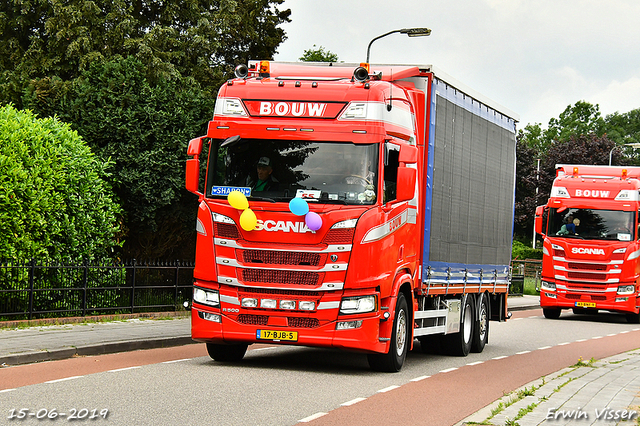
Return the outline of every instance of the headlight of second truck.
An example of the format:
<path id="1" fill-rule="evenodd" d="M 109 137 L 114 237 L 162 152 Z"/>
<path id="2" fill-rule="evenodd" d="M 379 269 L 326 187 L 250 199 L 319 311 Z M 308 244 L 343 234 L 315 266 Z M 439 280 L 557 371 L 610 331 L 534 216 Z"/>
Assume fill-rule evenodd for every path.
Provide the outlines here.
<path id="1" fill-rule="evenodd" d="M 341 302 L 340 309 L 340 314 L 358 314 L 363 313 L 372 312 L 376 310 L 376 295 L 366 295 L 368 296 L 347 297 L 343 298 Z"/>
<path id="2" fill-rule="evenodd" d="M 219 299 L 219 295 L 218 291 L 200 288 L 198 287 L 194 287 L 193 294 L 193 300 L 198 303 L 214 307 L 220 307 Z"/>

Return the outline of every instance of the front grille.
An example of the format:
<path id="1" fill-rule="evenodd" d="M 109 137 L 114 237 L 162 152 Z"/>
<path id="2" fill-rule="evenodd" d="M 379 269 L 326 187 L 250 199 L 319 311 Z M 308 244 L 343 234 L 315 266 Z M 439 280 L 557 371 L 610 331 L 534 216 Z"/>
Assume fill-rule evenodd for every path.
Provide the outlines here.
<path id="1" fill-rule="evenodd" d="M 596 301 L 606 301 L 606 296 L 598 295 L 591 295 L 591 300 Z"/>
<path id="2" fill-rule="evenodd" d="M 567 294 L 566 297 L 567 299 L 576 300 L 580 299 L 581 297 L 581 295 L 569 294 Z"/>
<path id="3" fill-rule="evenodd" d="M 607 278 L 607 274 L 587 273 L 577 272 L 571 271 L 566 274 L 569 279 L 588 280 L 601 281 L 605 281 Z"/>
<path id="4" fill-rule="evenodd" d="M 294 252 L 260 250 L 238 250 L 237 253 L 238 258 L 241 262 L 248 263 L 279 264 L 277 265 L 298 265 L 317 266 L 321 264 L 321 258 L 326 257 L 316 253 Z"/>
<path id="5" fill-rule="evenodd" d="M 607 269 L 607 265 L 605 264 L 595 264 L 579 263 L 569 262 L 568 265 L 568 269 L 583 270 L 604 271 L 608 270 Z"/>
<path id="6" fill-rule="evenodd" d="M 243 269 L 241 272 L 242 280 L 245 282 L 250 282 L 274 284 L 285 284 L 311 286 L 317 286 L 320 280 L 320 273 L 313 272 L 297 271 L 275 270 L 247 269 Z"/>
<path id="7" fill-rule="evenodd" d="M 554 249 L 554 256 L 559 257 L 564 257 L 565 255 L 565 254 L 564 250 L 560 250 Z"/>
<path id="8" fill-rule="evenodd" d="M 288 327 L 305 328 L 315 328 L 319 326 L 319 320 L 315 318 L 308 318 L 292 317 L 288 317 Z"/>
<path id="9" fill-rule="evenodd" d="M 215 222 L 214 225 L 214 232 L 217 237 L 228 239 L 239 239 L 239 233 L 237 228 L 235 225 L 231 224 Z"/>
<path id="10" fill-rule="evenodd" d="M 268 316 L 264 315 L 256 315 L 242 314 L 238 316 L 237 321 L 240 323 L 250 325 L 267 325 L 268 320 Z"/>

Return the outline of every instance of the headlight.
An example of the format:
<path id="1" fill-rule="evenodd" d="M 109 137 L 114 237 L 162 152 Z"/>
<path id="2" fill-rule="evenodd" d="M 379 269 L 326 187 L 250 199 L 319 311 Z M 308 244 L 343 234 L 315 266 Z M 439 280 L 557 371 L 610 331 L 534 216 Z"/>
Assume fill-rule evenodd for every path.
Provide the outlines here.
<path id="1" fill-rule="evenodd" d="M 541 289 L 549 291 L 555 291 L 556 289 L 556 284 L 552 282 L 542 281 L 541 284 Z"/>
<path id="2" fill-rule="evenodd" d="M 619 295 L 630 295 L 634 293 L 635 291 L 635 286 L 633 285 L 621 285 L 623 286 L 618 286 L 617 293 Z"/>
<path id="3" fill-rule="evenodd" d="M 194 287 L 193 296 L 193 300 L 198 303 L 207 305 L 215 307 L 219 307 L 219 295 L 218 291 L 199 288 L 200 287 Z"/>
<path id="4" fill-rule="evenodd" d="M 355 314 L 362 313 L 371 312 L 376 310 L 376 296 L 372 295 L 367 296 L 351 297 L 343 298 L 341 303 L 340 310 L 340 314 Z"/>

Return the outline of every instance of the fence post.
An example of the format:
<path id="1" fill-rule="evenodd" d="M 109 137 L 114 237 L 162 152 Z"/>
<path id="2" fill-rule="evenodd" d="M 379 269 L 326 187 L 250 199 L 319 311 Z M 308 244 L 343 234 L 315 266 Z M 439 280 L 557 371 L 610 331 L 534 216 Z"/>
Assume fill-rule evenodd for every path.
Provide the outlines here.
<path id="1" fill-rule="evenodd" d="M 132 263 L 133 265 L 132 281 L 131 294 L 131 313 L 134 313 L 135 301 L 135 290 L 136 270 L 136 259 L 133 259 Z"/>
<path id="2" fill-rule="evenodd" d="M 175 311 L 178 305 L 178 304 L 177 300 L 178 296 L 179 272 L 180 262 L 181 261 L 177 260 L 176 261 L 176 267 L 174 283 L 174 309 Z"/>
<path id="3" fill-rule="evenodd" d="M 84 260 L 83 282 L 83 289 L 82 310 L 82 317 L 86 316 L 87 298 L 88 273 L 88 260 L 86 257 Z"/>
<path id="4" fill-rule="evenodd" d="M 30 321 L 32 319 L 33 309 L 34 286 L 35 264 L 35 259 L 32 259 L 30 263 L 29 282 L 29 309 L 28 307 L 29 313 L 28 317 Z"/>

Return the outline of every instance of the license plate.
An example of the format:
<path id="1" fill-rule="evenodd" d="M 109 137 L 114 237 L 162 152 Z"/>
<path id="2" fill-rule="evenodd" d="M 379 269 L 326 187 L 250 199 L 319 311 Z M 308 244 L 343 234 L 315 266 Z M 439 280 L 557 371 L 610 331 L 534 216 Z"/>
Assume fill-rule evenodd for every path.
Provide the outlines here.
<path id="1" fill-rule="evenodd" d="M 256 338 L 261 340 L 284 341 L 298 341 L 298 333 L 291 331 L 267 330 L 257 330 L 256 334 Z"/>
<path id="2" fill-rule="evenodd" d="M 575 306 L 578 307 L 590 308 L 594 308 L 596 307 L 596 303 L 594 302 L 575 302 Z"/>

